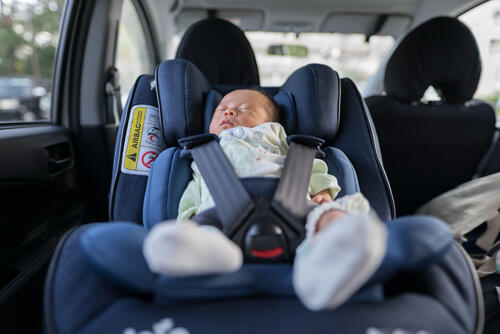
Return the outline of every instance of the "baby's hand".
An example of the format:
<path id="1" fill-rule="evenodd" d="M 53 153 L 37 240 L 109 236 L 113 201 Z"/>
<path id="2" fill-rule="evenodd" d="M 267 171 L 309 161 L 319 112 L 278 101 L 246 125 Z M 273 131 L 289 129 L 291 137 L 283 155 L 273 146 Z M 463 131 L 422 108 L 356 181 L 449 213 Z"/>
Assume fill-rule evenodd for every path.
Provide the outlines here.
<path id="1" fill-rule="evenodd" d="M 312 197 L 312 201 L 318 204 L 320 204 L 333 201 L 329 193 L 328 189 L 326 189 L 316 194 Z"/>

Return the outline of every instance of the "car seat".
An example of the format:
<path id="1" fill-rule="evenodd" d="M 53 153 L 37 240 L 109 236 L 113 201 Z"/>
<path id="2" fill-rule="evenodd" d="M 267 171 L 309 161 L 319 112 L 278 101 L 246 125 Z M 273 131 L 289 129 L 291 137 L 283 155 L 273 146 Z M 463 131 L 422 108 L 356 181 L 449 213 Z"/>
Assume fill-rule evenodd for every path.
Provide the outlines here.
<path id="1" fill-rule="evenodd" d="M 185 59 L 191 62 L 199 68 L 211 84 L 259 86 L 259 74 L 255 57 L 253 50 L 243 31 L 229 21 L 213 17 L 199 21 L 191 26 L 184 34 L 177 50 L 175 58 Z"/>
<path id="2" fill-rule="evenodd" d="M 433 198 L 471 179 L 478 170 L 480 163 L 492 144 L 494 138 L 496 117 L 493 108 L 486 103 L 472 99 L 477 87 L 481 71 L 481 62 L 477 44 L 470 30 L 457 19 L 448 17 L 438 17 L 424 23 L 409 33 L 400 43 L 389 60 L 386 68 L 384 85 L 387 95 L 373 96 L 365 99 L 371 114 L 379 137 L 384 163 L 394 196 L 398 216 L 414 214 L 419 207 Z M 442 101 L 425 103 L 421 101 L 423 94 L 432 85 L 440 95 Z"/>
<path id="3" fill-rule="evenodd" d="M 52 260 L 48 273 L 44 299 L 45 327 L 46 333 L 89 333 L 112 332 L 134 333 L 151 330 L 157 333 L 196 333 L 201 332 L 224 333 L 259 333 L 272 331 L 278 333 L 340 332 L 391 332 L 402 329 L 408 332 L 463 333 L 480 332 L 482 324 L 481 298 L 477 278 L 459 246 L 454 245 L 440 263 L 421 272 L 395 277 L 386 287 L 386 299 L 381 302 L 361 302 L 347 304 L 333 311 L 309 312 L 294 298 L 269 295 L 264 283 L 260 295 L 218 300 L 182 302 L 172 301 L 169 294 L 161 289 L 169 278 L 149 272 L 140 252 L 132 251 L 139 248 L 147 229 L 162 220 L 176 217 L 179 199 L 191 176 L 190 161 L 183 156 L 178 139 L 206 132 L 214 108 L 221 96 L 236 87 L 211 85 L 193 64 L 179 59 L 164 62 L 158 67 L 154 78 L 148 75 L 141 76 L 131 92 L 123 116 L 117 143 L 111 201 L 112 213 L 121 220 L 136 222 L 142 221 L 146 229 L 138 224 L 122 222 L 91 224 L 72 230 L 61 240 Z M 329 168 L 339 179 L 344 194 L 360 191 L 370 200 L 374 209 L 384 221 L 393 217 L 391 195 L 379 157 L 376 138 L 369 115 L 355 86 L 349 79 L 339 80 L 337 73 L 323 65 L 308 65 L 294 72 L 282 87 L 267 89 L 281 107 L 283 125 L 289 134 L 315 135 L 325 140 L 324 150 Z M 82 244 L 81 236 L 103 226 L 135 232 L 127 242 L 136 248 L 116 248 L 120 232 L 92 245 Z M 154 136 L 143 136 L 153 124 L 161 128 L 161 143 L 153 147 Z M 159 151 L 159 156 L 151 167 L 152 149 Z M 100 257 L 88 257 L 88 250 L 99 250 Z M 92 261 L 100 261 L 103 267 Z"/>

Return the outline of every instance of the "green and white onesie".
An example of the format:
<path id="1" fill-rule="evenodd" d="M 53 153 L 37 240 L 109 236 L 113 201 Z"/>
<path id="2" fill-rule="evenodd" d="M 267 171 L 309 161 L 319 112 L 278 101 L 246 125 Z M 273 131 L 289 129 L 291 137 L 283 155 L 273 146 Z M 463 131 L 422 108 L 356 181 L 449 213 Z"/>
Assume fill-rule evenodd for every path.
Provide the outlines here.
<path id="1" fill-rule="evenodd" d="M 267 122 L 251 128 L 240 126 L 222 131 L 220 135 L 220 146 L 228 158 L 238 177 L 280 177 L 283 168 L 288 148 L 285 131 L 281 124 L 274 122 Z M 202 211 L 216 206 L 204 181 L 194 161 L 192 164 L 193 178 L 188 185 L 180 201 L 179 208 L 178 220 L 186 220 Z M 308 191 L 308 196 L 313 196 L 327 188 L 333 200 L 340 190 L 337 180 L 334 176 L 328 174 L 328 168 L 325 162 L 318 159 L 314 159 L 311 179 Z"/>

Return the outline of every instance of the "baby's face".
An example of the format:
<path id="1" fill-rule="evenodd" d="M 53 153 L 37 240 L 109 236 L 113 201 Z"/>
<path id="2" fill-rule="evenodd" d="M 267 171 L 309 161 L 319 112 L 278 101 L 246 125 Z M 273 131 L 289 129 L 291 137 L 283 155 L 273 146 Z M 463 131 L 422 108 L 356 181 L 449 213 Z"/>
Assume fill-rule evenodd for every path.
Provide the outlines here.
<path id="1" fill-rule="evenodd" d="M 268 110 L 267 109 L 267 97 L 257 91 L 247 90 L 235 90 L 225 96 L 215 110 L 210 126 L 209 131 L 214 134 L 219 135 L 223 130 L 240 126 L 249 127 L 253 127 L 266 122 L 270 122 L 271 118 Z"/>

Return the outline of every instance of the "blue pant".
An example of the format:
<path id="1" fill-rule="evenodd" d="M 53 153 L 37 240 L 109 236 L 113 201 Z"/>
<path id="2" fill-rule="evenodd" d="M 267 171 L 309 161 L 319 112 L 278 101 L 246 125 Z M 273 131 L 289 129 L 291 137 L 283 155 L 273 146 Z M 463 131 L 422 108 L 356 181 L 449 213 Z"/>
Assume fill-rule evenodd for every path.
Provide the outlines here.
<path id="1" fill-rule="evenodd" d="M 417 272 L 440 261 L 452 243 L 453 238 L 447 226 L 441 220 L 427 216 L 406 216 L 386 223 L 388 234 L 386 253 L 379 267 L 372 276 L 351 300 L 375 300 L 383 298 L 383 283 L 392 278 L 397 272 Z M 295 295 L 292 283 L 293 266 L 289 264 L 245 264 L 241 269 L 233 273 L 218 275 L 202 276 L 183 278 L 173 278 L 162 276 L 157 284 L 157 290 L 162 292 L 157 296 L 161 301 L 204 299 L 236 297 L 258 294 L 290 296 Z"/>

